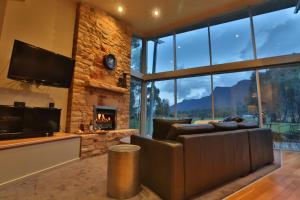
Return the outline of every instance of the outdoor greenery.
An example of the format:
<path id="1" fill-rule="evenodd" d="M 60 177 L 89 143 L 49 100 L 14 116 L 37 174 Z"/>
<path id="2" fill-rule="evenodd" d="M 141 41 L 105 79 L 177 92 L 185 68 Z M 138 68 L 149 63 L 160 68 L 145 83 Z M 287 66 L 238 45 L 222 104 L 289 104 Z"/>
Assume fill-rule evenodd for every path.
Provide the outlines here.
<path id="1" fill-rule="evenodd" d="M 279 68 L 274 68 L 260 71 L 260 76 L 262 96 L 262 105 L 264 113 L 266 118 L 265 123 L 281 122 L 296 123 L 300 122 L 300 67 L 290 67 L 286 66 Z"/>
<path id="2" fill-rule="evenodd" d="M 139 129 L 140 127 L 140 123 L 141 97 L 141 81 L 137 80 L 138 79 L 131 78 L 131 82 L 130 99 L 130 114 L 129 127 Z"/>

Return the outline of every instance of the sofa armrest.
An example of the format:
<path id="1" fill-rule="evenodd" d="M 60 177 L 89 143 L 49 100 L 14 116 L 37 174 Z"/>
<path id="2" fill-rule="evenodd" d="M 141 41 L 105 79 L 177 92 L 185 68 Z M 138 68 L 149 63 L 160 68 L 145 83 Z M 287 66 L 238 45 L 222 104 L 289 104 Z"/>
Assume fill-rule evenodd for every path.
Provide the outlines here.
<path id="1" fill-rule="evenodd" d="M 254 129 L 248 129 L 249 139 L 250 150 L 251 166 L 251 170 L 254 171 L 261 167 L 265 165 L 270 164 L 274 161 L 273 151 L 273 147 L 272 134 L 271 129 L 263 128 L 258 128 Z"/>
<path id="2" fill-rule="evenodd" d="M 183 147 L 181 143 L 174 141 L 161 141 L 143 137 L 135 135 L 131 135 L 131 143 L 137 145 L 141 146 L 140 160 L 140 164 L 141 180 L 144 185 L 148 187 L 159 195 L 162 199 L 171 200 L 180 200 L 184 199 L 184 180 L 183 157 Z"/>

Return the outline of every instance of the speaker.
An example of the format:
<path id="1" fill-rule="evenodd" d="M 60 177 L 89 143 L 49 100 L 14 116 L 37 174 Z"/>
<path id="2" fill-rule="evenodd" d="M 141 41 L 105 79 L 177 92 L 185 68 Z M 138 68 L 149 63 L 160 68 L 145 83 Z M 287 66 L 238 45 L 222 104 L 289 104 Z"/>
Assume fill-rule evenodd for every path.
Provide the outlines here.
<path id="1" fill-rule="evenodd" d="M 25 106 L 25 102 L 14 102 L 14 107 L 24 108 Z"/>
<path id="2" fill-rule="evenodd" d="M 55 107 L 55 103 L 49 103 L 49 108 L 54 108 Z"/>

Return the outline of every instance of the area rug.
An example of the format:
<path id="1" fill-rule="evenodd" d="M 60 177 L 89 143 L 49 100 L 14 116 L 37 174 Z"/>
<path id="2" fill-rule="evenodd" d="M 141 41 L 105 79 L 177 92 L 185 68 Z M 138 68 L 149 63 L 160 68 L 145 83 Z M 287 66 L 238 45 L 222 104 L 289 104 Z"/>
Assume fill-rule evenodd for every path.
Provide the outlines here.
<path id="1" fill-rule="evenodd" d="M 111 200 L 106 195 L 106 189 L 107 155 L 103 155 L 72 162 L 26 178 L 10 183 L 0 187 L 0 199 L 11 200 L 92 200 Z M 278 165 L 271 165 L 257 171 L 257 172 L 232 182 L 209 193 L 207 193 L 195 199 L 222 199 L 254 181 L 278 168 Z M 161 200 L 158 196 L 146 187 L 142 187 L 142 191 L 137 195 L 129 200 Z M 126 170 L 126 166 L 124 166 L 124 170 Z"/>

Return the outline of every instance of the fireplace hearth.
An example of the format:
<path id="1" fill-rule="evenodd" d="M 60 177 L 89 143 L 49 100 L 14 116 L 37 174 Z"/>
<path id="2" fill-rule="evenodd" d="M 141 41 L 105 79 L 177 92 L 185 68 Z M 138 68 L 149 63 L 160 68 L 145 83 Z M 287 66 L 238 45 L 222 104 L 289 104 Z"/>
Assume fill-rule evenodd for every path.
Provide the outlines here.
<path id="1" fill-rule="evenodd" d="M 94 116 L 93 120 L 94 124 L 94 129 L 97 130 L 115 130 L 116 126 L 116 108 L 111 107 L 107 106 L 94 106 Z"/>

